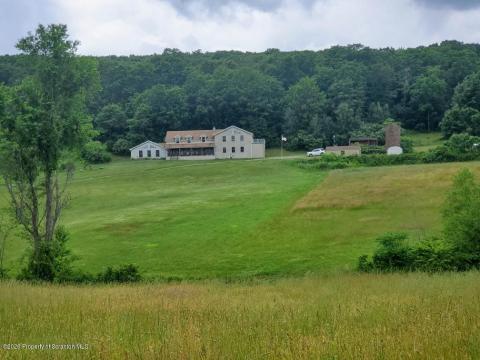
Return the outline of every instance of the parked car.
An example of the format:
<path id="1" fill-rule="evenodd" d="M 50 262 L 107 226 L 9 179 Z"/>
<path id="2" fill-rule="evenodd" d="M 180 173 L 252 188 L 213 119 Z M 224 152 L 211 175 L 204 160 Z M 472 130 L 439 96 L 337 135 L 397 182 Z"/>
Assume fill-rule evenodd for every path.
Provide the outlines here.
<path id="1" fill-rule="evenodd" d="M 319 149 L 315 149 L 309 152 L 307 152 L 307 156 L 310 157 L 319 156 L 324 154 L 325 152 L 326 151 L 322 148 L 317 148 Z"/>

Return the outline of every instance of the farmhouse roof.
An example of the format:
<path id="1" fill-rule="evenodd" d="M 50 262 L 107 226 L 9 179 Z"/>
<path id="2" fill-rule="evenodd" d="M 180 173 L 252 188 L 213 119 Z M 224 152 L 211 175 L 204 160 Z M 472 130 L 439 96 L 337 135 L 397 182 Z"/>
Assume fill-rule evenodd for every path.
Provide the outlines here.
<path id="1" fill-rule="evenodd" d="M 206 136 L 212 139 L 215 135 L 224 130 L 214 130 L 210 129 L 208 130 L 194 130 L 172 131 L 167 131 L 165 138 L 167 143 L 169 138 L 170 139 L 175 139 L 175 137 L 185 137 L 190 136 L 195 137 Z"/>
<path id="2" fill-rule="evenodd" d="M 220 130 L 217 131 L 215 135 L 218 135 L 232 128 L 234 128 L 247 133 L 252 135 L 253 137 L 253 133 L 252 133 L 248 131 L 238 127 L 234 125 L 232 125 L 224 129 Z"/>

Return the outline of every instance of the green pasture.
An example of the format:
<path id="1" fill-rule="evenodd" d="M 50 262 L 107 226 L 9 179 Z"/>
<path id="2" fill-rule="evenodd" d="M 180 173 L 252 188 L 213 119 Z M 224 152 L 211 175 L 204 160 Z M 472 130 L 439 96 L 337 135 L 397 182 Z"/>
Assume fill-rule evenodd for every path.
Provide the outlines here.
<path id="1" fill-rule="evenodd" d="M 70 188 L 71 204 L 65 211 L 62 222 L 71 233 L 70 248 L 80 259 L 74 264 L 83 270 L 96 273 L 107 266 L 131 263 L 138 265 L 146 277 L 209 278 L 239 278 L 265 275 L 294 276 L 312 273 L 354 269 L 359 255 L 373 251 L 376 237 L 386 231 L 406 231 L 419 236 L 440 230 L 440 212 L 444 197 L 455 173 L 463 167 L 468 167 L 480 174 L 480 163 L 405 166 L 374 168 L 346 169 L 328 173 L 297 168 L 292 160 L 240 160 L 194 162 L 162 161 L 136 161 L 117 159 L 112 163 L 78 170 Z M 15 274 L 27 242 L 21 238 L 9 239 L 7 250 L 7 265 Z M 2 191 L 4 202 L 7 195 Z"/>

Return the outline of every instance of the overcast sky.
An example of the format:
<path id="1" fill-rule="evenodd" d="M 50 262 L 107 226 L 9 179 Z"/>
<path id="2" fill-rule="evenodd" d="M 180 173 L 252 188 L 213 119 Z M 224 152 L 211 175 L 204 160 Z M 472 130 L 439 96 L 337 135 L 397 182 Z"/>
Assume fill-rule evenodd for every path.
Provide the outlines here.
<path id="1" fill-rule="evenodd" d="M 372 47 L 410 47 L 454 39 L 465 42 L 480 42 L 480 0 L 257 0 L 19 0 L 0 0 L 0 54 L 15 53 L 14 43 L 40 23 L 67 23 L 73 38 L 81 41 L 80 53 L 98 55 L 116 54 L 121 55 L 161 53 L 165 47 L 189 51 L 200 49 L 205 51 L 224 50 L 263 51 L 269 48 L 278 48 L 282 50 L 322 49 L 337 44 L 343 45 L 359 43 Z"/>

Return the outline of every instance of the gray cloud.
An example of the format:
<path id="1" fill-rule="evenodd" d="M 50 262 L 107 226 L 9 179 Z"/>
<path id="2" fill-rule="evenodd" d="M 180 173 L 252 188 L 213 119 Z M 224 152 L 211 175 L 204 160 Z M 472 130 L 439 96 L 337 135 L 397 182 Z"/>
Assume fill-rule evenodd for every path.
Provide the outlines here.
<path id="1" fill-rule="evenodd" d="M 262 51 L 268 48 L 278 48 L 282 50 L 322 49 L 330 46 L 358 43 L 373 47 L 406 47 L 426 45 L 448 39 L 454 39 L 466 42 L 478 42 L 480 38 L 480 1 L 456 0 L 360 0 L 185 0 L 55 0 L 0 0 L 0 54 L 15 52 L 14 43 L 40 23 L 67 23 L 72 38 L 81 40 L 79 51 L 83 54 L 104 55 L 115 54 L 120 55 L 161 53 L 164 48 L 178 48 L 184 51 L 202 49 L 206 51 L 225 50 Z"/>
<path id="2" fill-rule="evenodd" d="M 266 12 L 274 11 L 280 8 L 284 4 L 285 0 L 165 0 L 169 3 L 183 14 L 194 15 L 195 9 L 201 8 L 211 12 L 216 12 L 221 9 L 236 4 L 244 5 L 250 8 Z M 319 0 L 297 0 L 296 3 L 305 7 L 309 7 L 316 3 Z"/>
<path id="3" fill-rule="evenodd" d="M 480 0 L 416 0 L 416 2 L 422 5 L 432 8 L 447 8 L 461 10 L 466 10 L 480 7 Z"/>
<path id="4" fill-rule="evenodd" d="M 55 22 L 55 13 L 48 1 L 41 1 L 19 0 L 12 1 L 8 0 L 0 0 L 0 53 L 11 53 L 16 52 L 15 45 L 18 40 L 30 31 L 34 30 L 37 25 L 41 23 L 48 23 Z"/>

